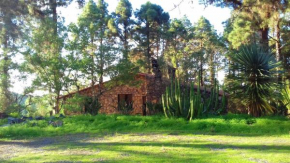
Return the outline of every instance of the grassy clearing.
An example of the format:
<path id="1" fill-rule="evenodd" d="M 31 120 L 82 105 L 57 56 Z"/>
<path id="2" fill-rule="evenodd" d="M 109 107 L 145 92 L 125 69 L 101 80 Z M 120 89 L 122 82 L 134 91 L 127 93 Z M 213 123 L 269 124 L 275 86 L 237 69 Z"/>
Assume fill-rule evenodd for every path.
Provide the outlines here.
<path id="1" fill-rule="evenodd" d="M 189 122 L 183 119 L 167 119 L 162 116 L 150 116 L 146 117 L 138 116 L 112 115 L 100 115 L 96 116 L 83 115 L 63 118 L 64 126 L 56 128 L 48 125 L 48 120 L 34 121 L 24 124 L 20 124 L 7 127 L 0 127 L 0 162 L 112 162 L 118 162 L 122 163 L 133 162 L 225 162 L 241 163 L 248 162 L 274 162 L 284 163 L 289 162 L 290 144 L 290 123 L 289 119 L 282 117 L 273 117 L 253 118 L 246 115 L 227 115 L 223 116 L 202 118 Z"/>
<path id="2" fill-rule="evenodd" d="M 263 137 L 259 136 L 255 137 L 237 136 L 209 135 L 175 135 L 153 134 L 115 134 L 106 135 L 91 135 L 85 136 L 73 135 L 69 136 L 55 137 L 58 141 L 54 142 L 50 139 L 45 139 L 35 140 L 28 142 L 20 142 L 16 140 L 4 141 L 3 146 L 0 141 L 0 162 L 11 162 L 115 162 L 119 163 L 136 162 L 187 162 L 231 162 L 235 163 L 260 162 L 284 163 L 289 162 L 290 142 L 290 138 L 280 137 Z M 1 152 L 11 144 L 18 150 L 11 155 L 12 148 L 5 152 Z M 35 147 L 36 141 L 43 142 L 46 144 Z M 46 143 L 51 141 L 51 145 Z"/>
<path id="3" fill-rule="evenodd" d="M 24 124 L 19 124 L 7 127 L 0 127 L 0 139 L 18 139 L 40 137 L 58 136 L 61 135 L 81 133 L 116 133 L 114 132 L 123 133 L 151 133 L 174 134 L 203 134 L 216 135 L 239 136 L 269 136 L 290 137 L 290 120 L 284 117 L 273 117 L 253 118 L 246 115 L 230 115 L 210 117 L 196 119 L 191 122 L 189 122 L 181 118 L 179 119 L 167 119 L 162 116 L 146 116 L 148 117 L 138 116 L 112 115 L 98 115 L 96 116 L 84 115 L 69 117 L 62 119 L 64 122 L 64 126 L 57 128 L 48 125 L 48 120 L 34 121 Z"/>

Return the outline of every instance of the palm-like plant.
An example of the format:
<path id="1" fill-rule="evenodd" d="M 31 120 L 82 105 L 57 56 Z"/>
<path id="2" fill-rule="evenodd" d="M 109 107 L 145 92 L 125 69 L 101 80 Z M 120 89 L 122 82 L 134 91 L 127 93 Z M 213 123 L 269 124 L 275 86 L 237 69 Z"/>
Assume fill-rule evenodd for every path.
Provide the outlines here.
<path id="1" fill-rule="evenodd" d="M 285 107 L 289 110 L 290 110 L 290 85 L 289 80 L 286 80 L 285 86 L 282 90 L 281 93 L 282 97 L 282 101 Z"/>
<path id="2" fill-rule="evenodd" d="M 275 61 L 275 57 L 266 50 L 256 45 L 251 45 L 249 46 L 243 46 L 238 53 L 232 56 L 231 59 L 235 62 L 231 65 L 236 71 L 238 73 L 231 77 L 230 77 L 232 84 L 233 91 L 235 96 L 239 98 L 243 104 L 245 104 L 248 110 L 249 114 L 258 117 L 264 114 L 272 113 L 274 108 L 270 104 L 269 102 L 272 98 L 273 92 L 275 85 L 275 77 L 273 70 L 279 65 Z"/>

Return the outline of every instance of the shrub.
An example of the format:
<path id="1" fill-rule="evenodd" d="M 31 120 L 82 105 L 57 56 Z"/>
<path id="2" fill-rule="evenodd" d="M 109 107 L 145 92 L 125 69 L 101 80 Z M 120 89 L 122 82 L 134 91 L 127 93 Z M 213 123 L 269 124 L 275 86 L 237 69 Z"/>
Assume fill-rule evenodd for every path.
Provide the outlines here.
<path id="1" fill-rule="evenodd" d="M 70 111 L 70 112 L 75 113 L 83 111 L 86 103 L 87 101 L 87 97 L 85 96 L 83 96 L 77 93 L 78 94 L 73 95 L 73 97 L 68 98 L 65 102 L 63 106 L 62 104 L 62 109 L 64 109 Z"/>
<path id="2" fill-rule="evenodd" d="M 102 107 L 100 102 L 99 102 L 98 98 L 94 99 L 91 97 L 87 97 L 85 103 L 85 112 L 92 115 L 97 115 L 100 108 Z"/>
<path id="3" fill-rule="evenodd" d="M 47 116 L 51 110 L 53 110 L 50 99 L 49 95 L 44 95 L 46 96 L 39 97 L 27 98 L 25 103 L 26 103 L 27 106 L 23 112 L 24 116 Z"/>

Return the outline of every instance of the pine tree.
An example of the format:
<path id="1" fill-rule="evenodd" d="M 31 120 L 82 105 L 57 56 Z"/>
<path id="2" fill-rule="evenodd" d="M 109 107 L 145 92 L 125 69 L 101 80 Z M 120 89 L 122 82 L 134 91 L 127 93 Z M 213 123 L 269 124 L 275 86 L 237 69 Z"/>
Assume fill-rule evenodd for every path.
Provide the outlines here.
<path id="1" fill-rule="evenodd" d="M 36 78 L 33 83 L 33 86 L 39 89 L 47 91 L 51 97 L 50 103 L 55 109 L 58 114 L 60 107 L 60 103 L 59 98 L 67 80 L 65 74 L 67 67 L 67 62 L 63 56 L 62 51 L 64 47 L 64 41 L 66 38 L 66 29 L 63 24 L 63 23 L 59 17 L 57 10 L 58 7 L 65 6 L 69 5 L 72 1 L 53 0 L 36 1 L 32 0 L 29 4 L 30 12 L 32 16 L 30 26 L 31 33 L 28 33 L 27 40 L 27 46 L 28 50 L 26 51 L 25 56 L 27 62 L 27 66 L 26 68 L 36 76 Z M 80 0 L 76 1 L 79 2 L 83 2 Z"/>
<path id="2" fill-rule="evenodd" d="M 194 32 L 194 36 L 196 41 L 196 47 L 198 50 L 196 53 L 198 58 L 199 66 L 199 71 L 200 77 L 199 79 L 201 84 L 203 85 L 205 76 L 206 75 L 204 66 L 207 64 L 209 68 L 210 72 L 209 70 L 210 81 L 212 85 L 214 84 L 216 69 L 216 63 L 218 56 L 219 53 L 220 55 L 222 45 L 217 34 L 216 33 L 209 21 L 203 17 L 201 17 L 195 26 Z"/>
<path id="3" fill-rule="evenodd" d="M 78 24 L 70 24 L 70 30 L 72 34 L 72 38 L 69 44 L 69 49 L 71 53 L 70 60 L 79 59 L 79 66 L 74 67 L 74 71 L 80 70 L 83 75 L 87 77 L 90 81 L 91 88 L 97 83 L 99 83 L 100 87 L 103 82 L 103 75 L 110 75 L 112 68 L 113 63 L 115 59 L 114 50 L 114 39 L 110 30 L 108 26 L 108 22 L 110 18 L 107 9 L 107 5 L 104 1 L 100 0 L 97 4 L 92 0 L 91 0 L 85 5 L 82 13 L 78 19 Z M 103 92 L 96 92 L 93 88 L 92 90 L 93 99 L 94 101 L 97 95 L 98 94 Z"/>
<path id="4" fill-rule="evenodd" d="M 115 8 L 115 13 L 112 14 L 112 18 L 109 21 L 109 28 L 112 34 L 116 37 L 115 39 L 118 46 L 118 50 L 122 55 L 118 61 L 118 63 L 114 69 L 114 73 L 110 76 L 113 84 L 118 85 L 127 84 L 135 84 L 134 79 L 137 72 L 138 74 L 138 67 L 132 63 L 132 54 L 131 50 L 132 44 L 129 43 L 132 42 L 132 29 L 134 26 L 134 21 L 132 18 L 132 13 L 133 11 L 131 3 L 127 0 L 121 0 L 118 4 L 116 10 Z"/>
<path id="5" fill-rule="evenodd" d="M 137 25 L 135 34 L 135 40 L 139 43 L 137 48 L 135 50 L 137 53 L 138 51 L 142 58 L 143 56 L 145 59 L 145 68 L 149 74 L 150 72 L 151 74 L 151 61 L 153 58 L 157 59 L 160 54 L 160 45 L 161 41 L 160 41 L 163 29 L 162 27 L 168 23 L 169 19 L 169 14 L 163 11 L 162 7 L 158 5 L 147 2 L 146 4 L 142 5 L 140 9 L 135 12 L 135 16 L 137 19 Z"/>
<path id="6" fill-rule="evenodd" d="M 1 50 L 0 55 L 0 111 L 7 111 L 13 101 L 12 100 L 12 94 L 9 89 L 11 86 L 10 74 L 10 70 L 17 69 L 17 63 L 13 62 L 12 57 L 18 52 L 20 38 L 22 37 L 22 27 L 19 22 L 23 20 L 24 16 L 28 16 L 28 9 L 24 2 L 18 1 L 2 0 L 0 3 L 0 10 L 1 14 L 0 19 L 0 46 Z"/>

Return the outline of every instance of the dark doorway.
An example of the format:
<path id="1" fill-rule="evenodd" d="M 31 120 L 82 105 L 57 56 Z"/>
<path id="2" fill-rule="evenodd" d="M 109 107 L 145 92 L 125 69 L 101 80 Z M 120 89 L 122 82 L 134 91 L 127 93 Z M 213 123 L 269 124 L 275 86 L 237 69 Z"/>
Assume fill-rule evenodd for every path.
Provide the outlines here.
<path id="1" fill-rule="evenodd" d="M 145 116 L 146 116 L 146 106 L 147 108 L 146 103 L 146 96 L 143 96 L 142 99 L 143 103 L 142 108 L 142 115 Z"/>

